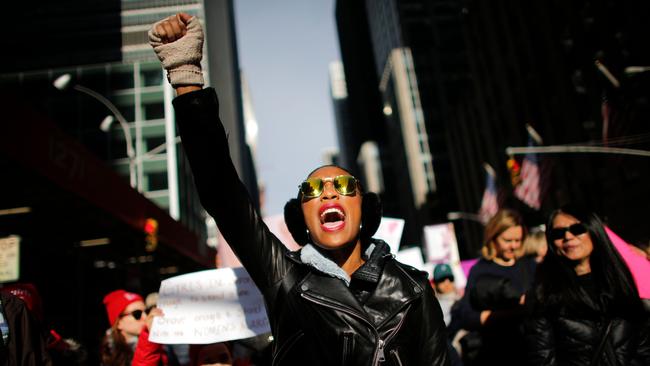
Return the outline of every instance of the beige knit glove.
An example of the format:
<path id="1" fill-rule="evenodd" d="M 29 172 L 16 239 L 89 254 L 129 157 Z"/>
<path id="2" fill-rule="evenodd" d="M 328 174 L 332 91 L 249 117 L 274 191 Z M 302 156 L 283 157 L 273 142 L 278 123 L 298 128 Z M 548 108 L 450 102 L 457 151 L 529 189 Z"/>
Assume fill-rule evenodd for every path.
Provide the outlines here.
<path id="1" fill-rule="evenodd" d="M 204 82 L 200 62 L 202 58 L 202 49 L 204 37 L 202 27 L 197 17 L 193 17 L 186 23 L 186 34 L 173 42 L 163 43 L 161 37 L 156 31 L 157 25 L 176 16 L 172 16 L 155 23 L 149 31 L 149 41 L 163 66 L 167 71 L 167 76 L 169 81 L 173 87 L 181 86 L 194 85 L 203 86 Z"/>

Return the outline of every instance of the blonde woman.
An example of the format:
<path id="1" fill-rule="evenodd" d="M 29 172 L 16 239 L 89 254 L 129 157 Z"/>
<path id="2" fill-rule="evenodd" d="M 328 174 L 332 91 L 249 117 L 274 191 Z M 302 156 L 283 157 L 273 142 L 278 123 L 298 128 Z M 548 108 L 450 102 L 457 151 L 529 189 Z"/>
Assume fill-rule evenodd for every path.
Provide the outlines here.
<path id="1" fill-rule="evenodd" d="M 464 329 L 470 331 L 470 337 L 463 342 L 463 360 L 466 365 L 512 365 L 519 364 L 524 356 L 521 335 L 518 329 L 523 319 L 523 305 L 525 292 L 530 288 L 533 279 L 536 262 L 531 258 L 517 258 L 527 231 L 519 214 L 512 210 L 502 209 L 486 224 L 483 247 L 481 251 L 482 257 L 470 270 L 464 296 L 452 315 L 454 326 L 458 329 Z"/>

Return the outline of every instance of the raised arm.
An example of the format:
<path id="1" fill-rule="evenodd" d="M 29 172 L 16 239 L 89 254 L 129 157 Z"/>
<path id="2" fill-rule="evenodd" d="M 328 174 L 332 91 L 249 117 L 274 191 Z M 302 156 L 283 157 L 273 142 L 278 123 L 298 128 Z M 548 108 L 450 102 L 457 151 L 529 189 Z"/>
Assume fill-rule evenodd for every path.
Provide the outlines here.
<path id="1" fill-rule="evenodd" d="M 176 114 L 176 120 L 181 135 L 183 147 L 187 155 L 202 205 L 215 220 L 223 235 L 262 292 L 271 290 L 286 273 L 287 263 L 284 254 L 286 248 L 268 229 L 253 207 L 246 188 L 240 180 L 230 157 L 226 132 L 219 118 L 219 106 L 214 88 L 202 89 L 203 81 L 200 64 L 203 39 L 203 34 L 199 20 L 186 14 L 181 13 L 154 24 L 149 34 L 151 44 L 168 74 L 168 78 L 179 96 L 173 101 Z"/>

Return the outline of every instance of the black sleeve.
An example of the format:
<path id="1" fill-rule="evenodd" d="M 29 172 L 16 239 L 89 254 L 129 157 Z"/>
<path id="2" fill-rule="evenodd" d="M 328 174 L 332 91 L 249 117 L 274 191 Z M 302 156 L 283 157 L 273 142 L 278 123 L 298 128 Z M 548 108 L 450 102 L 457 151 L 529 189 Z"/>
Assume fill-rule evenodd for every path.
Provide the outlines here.
<path id="1" fill-rule="evenodd" d="M 476 268 L 471 268 L 466 285 L 464 295 L 452 309 L 452 313 L 451 313 L 454 330 L 462 329 L 469 330 L 477 330 L 481 327 L 480 320 L 480 312 L 473 307 L 470 301 L 470 294 L 476 286 L 477 277 L 481 277 L 477 273 Z"/>
<path id="2" fill-rule="evenodd" d="M 7 347 L 7 364 L 12 365 L 51 365 L 51 360 L 46 350 L 46 346 L 42 331 L 22 300 L 12 295 L 5 294 L 1 294 L 1 298 L 3 309 L 9 328 L 9 337 Z"/>
<path id="3" fill-rule="evenodd" d="M 555 338 L 552 325 L 549 318 L 542 310 L 533 293 L 530 290 L 527 294 L 526 306 L 529 310 L 529 316 L 524 322 L 524 333 L 528 365 L 537 366 L 552 366 L 556 365 Z"/>
<path id="4" fill-rule="evenodd" d="M 450 365 L 450 361 L 448 349 L 448 342 L 445 324 L 440 306 L 430 285 L 426 284 L 423 298 L 422 313 L 423 325 L 420 330 L 424 333 L 420 337 L 421 341 L 422 359 L 419 365 Z"/>
<path id="5" fill-rule="evenodd" d="M 639 343 L 636 352 L 637 354 L 634 365 L 650 365 L 650 318 L 646 309 L 645 321 L 640 324 L 639 329 Z M 650 300 L 646 299 L 643 301 L 650 301 Z"/>
<path id="6" fill-rule="evenodd" d="M 183 146 L 187 155 L 202 205 L 215 220 L 219 229 L 260 290 L 264 293 L 278 283 L 287 272 L 288 264 L 284 254 L 288 249 L 270 232 L 254 208 L 246 188 L 239 178 L 230 156 L 226 133 L 219 117 L 219 105 L 214 89 L 208 88 L 179 96 L 173 102 Z"/>

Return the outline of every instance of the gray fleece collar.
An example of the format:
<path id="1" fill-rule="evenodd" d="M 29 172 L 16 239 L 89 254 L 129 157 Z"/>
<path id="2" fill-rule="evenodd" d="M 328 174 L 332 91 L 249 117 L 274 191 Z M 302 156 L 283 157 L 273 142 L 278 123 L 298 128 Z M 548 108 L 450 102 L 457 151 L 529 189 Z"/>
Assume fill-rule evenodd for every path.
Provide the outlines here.
<path id="1" fill-rule="evenodd" d="M 300 258 L 302 262 L 316 269 L 321 272 L 336 278 L 343 280 L 347 287 L 349 285 L 351 280 L 349 275 L 333 261 L 327 258 L 316 249 L 312 244 L 308 243 L 300 250 Z"/>

